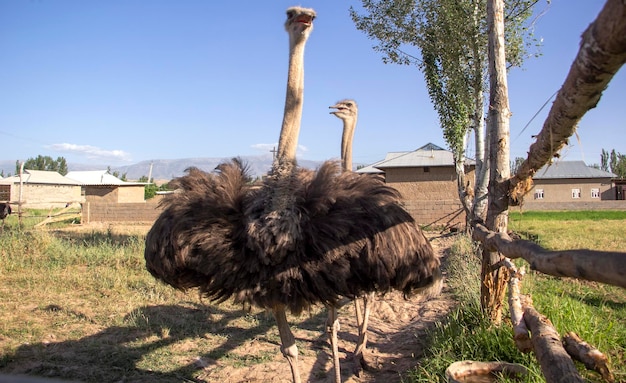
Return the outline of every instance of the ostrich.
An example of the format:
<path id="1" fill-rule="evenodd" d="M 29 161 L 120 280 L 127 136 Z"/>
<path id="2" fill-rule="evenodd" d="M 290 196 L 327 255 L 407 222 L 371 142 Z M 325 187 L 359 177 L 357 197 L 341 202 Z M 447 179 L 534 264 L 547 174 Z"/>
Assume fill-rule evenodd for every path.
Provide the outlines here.
<path id="1" fill-rule="evenodd" d="M 0 203 L 0 220 L 2 220 L 2 227 L 1 225 L 2 230 L 4 230 L 5 218 L 12 213 L 12 211 L 9 203 L 5 203 Z"/>
<path id="2" fill-rule="evenodd" d="M 426 245 L 415 234 L 415 223 L 399 204 L 399 194 L 379 178 L 354 176 L 351 172 L 341 172 L 339 164 L 333 161 L 324 162 L 316 172 L 297 167 L 295 156 L 302 114 L 304 74 L 303 70 L 304 48 L 317 13 L 311 9 L 292 7 L 287 10 L 286 29 L 289 35 L 289 64 L 284 115 L 277 154 L 269 174 L 259 188 L 249 187 L 246 168 L 239 159 L 223 163 L 212 174 L 190 168 L 188 174 L 173 181 L 179 190 L 163 200 L 163 210 L 146 237 L 145 257 L 147 270 L 156 278 L 180 290 L 195 288 L 213 301 L 220 302 L 233 298 L 235 302 L 271 310 L 276 321 L 281 341 L 281 351 L 289 363 L 294 383 L 301 383 L 297 347 L 286 317 L 287 310 L 297 315 L 318 302 L 335 308 L 341 297 L 355 298 L 371 291 L 401 290 L 407 295 L 413 291 L 433 284 L 440 270 L 437 257 L 423 257 L 420 248 Z M 335 379 L 340 382 L 338 358 L 335 362 Z M 378 258 L 372 249 L 380 249 L 387 255 Z"/>
<path id="3" fill-rule="evenodd" d="M 343 124 L 341 148 L 341 161 L 343 171 L 352 171 L 352 144 L 358 116 L 358 106 L 355 100 L 348 99 L 343 99 L 328 108 L 333 109 L 330 113 L 342 120 Z M 358 334 L 358 341 L 353 356 L 356 363 L 356 371 L 358 376 L 360 368 L 366 364 L 363 353 L 366 348 L 367 338 L 367 330 L 369 315 L 371 308 L 369 304 L 374 298 L 374 291 L 363 296 L 363 313 L 358 299 L 354 300 Z"/>
<path id="4" fill-rule="evenodd" d="M 338 102 L 328 108 L 333 109 L 330 113 L 342 120 L 343 124 L 341 151 L 341 160 L 343 172 L 352 171 L 352 144 L 358 116 L 358 106 L 355 100 L 349 99 L 344 99 Z M 371 309 L 370 303 L 374 301 L 375 292 L 371 291 L 363 296 L 363 312 L 361 309 L 358 299 L 354 299 L 358 334 L 358 339 L 353 356 L 356 363 L 356 373 L 358 374 L 361 368 L 367 366 L 363 353 L 366 348 L 367 340 L 367 333 L 368 321 Z M 425 236 L 421 233 L 415 235 L 423 245 L 421 248 L 423 258 L 434 257 L 433 250 Z M 428 298 L 429 298 L 439 293 L 441 286 L 441 274 L 435 274 L 436 280 L 431 287 L 421 292 Z M 418 227 L 415 231 L 422 231 Z M 378 256 L 384 256 L 382 253 Z"/>

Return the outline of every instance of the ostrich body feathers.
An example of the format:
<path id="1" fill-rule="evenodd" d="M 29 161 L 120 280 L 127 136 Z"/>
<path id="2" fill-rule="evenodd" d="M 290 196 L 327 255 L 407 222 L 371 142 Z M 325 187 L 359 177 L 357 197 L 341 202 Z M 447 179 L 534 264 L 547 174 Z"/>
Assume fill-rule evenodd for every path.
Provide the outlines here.
<path id="1" fill-rule="evenodd" d="M 342 297 L 354 298 L 371 291 L 386 292 L 395 288 L 407 294 L 432 284 L 439 272 L 439 262 L 426 238 L 411 216 L 400 206 L 400 193 L 385 184 L 380 177 L 343 172 L 337 162 L 326 161 L 316 172 L 295 167 L 291 175 L 276 177 L 268 176 L 260 188 L 249 185 L 245 167 L 237 159 L 219 166 L 215 173 L 207 173 L 193 168 L 173 182 L 180 188 L 162 201 L 164 209 L 147 236 L 145 255 L 147 268 L 155 277 L 178 289 L 196 288 L 213 300 L 224 301 L 232 297 L 238 302 L 251 304 L 264 308 L 283 305 L 296 314 L 316 303 L 334 304 Z M 279 209 L 273 204 L 277 188 L 284 190 Z"/>

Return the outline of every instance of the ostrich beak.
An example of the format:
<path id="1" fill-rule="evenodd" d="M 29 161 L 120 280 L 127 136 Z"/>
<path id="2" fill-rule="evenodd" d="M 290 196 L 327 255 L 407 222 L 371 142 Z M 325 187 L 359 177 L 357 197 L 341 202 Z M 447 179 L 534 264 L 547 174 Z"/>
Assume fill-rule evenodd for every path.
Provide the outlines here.
<path id="1" fill-rule="evenodd" d="M 330 106 L 329 105 L 329 109 L 337 109 L 328 113 L 332 114 L 335 114 L 343 110 L 348 109 L 342 106 L 337 104 L 338 105 Z"/>

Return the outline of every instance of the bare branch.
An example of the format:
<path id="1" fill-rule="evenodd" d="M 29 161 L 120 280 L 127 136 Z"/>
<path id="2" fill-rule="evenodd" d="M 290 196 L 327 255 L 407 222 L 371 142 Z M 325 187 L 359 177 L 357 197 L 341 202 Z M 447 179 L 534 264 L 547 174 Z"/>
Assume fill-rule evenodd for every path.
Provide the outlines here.
<path id="1" fill-rule="evenodd" d="M 522 258 L 529 263 L 531 269 L 553 276 L 564 277 L 569 277 L 599 282 L 626 288 L 626 253 L 598 251 L 585 249 L 554 251 L 549 251 L 532 242 L 524 240 L 513 240 L 505 233 L 497 233 L 489 230 L 480 223 L 474 223 L 473 240 L 481 241 L 486 250 L 498 252 L 509 258 Z"/>

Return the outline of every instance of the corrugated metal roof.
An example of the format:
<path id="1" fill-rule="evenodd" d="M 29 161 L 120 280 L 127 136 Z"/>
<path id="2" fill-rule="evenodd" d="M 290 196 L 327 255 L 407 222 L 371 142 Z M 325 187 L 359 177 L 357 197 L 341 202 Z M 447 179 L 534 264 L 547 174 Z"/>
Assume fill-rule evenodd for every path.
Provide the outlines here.
<path id="1" fill-rule="evenodd" d="M 28 170 L 24 170 L 22 177 L 22 182 L 33 184 L 45 184 L 68 185 L 80 185 L 76 181 L 63 176 L 59 173 L 55 171 Z M 17 175 L 0 180 L 0 184 L 15 184 L 20 182 L 20 177 Z"/>
<path id="2" fill-rule="evenodd" d="M 107 170 L 99 170 L 95 171 L 71 171 L 65 176 L 76 181 L 82 185 L 122 185 L 127 183 L 112 175 L 107 172 Z"/>
<path id="3" fill-rule="evenodd" d="M 381 162 L 374 166 L 379 169 L 405 167 L 426 167 L 449 166 L 454 166 L 454 159 L 452 151 L 442 149 L 435 145 L 429 143 L 414 151 L 410 152 L 406 152 L 403 154 Z M 474 165 L 475 161 L 471 159 L 466 159 L 466 165 Z"/>
<path id="4" fill-rule="evenodd" d="M 386 161 L 405 154 L 408 152 L 389 152 L 388 154 L 387 152 L 385 159 L 381 160 L 357 170 L 355 171 L 358 173 L 368 173 L 381 174 L 385 172 L 381 170 L 376 167 L 376 166 Z"/>
<path id="5" fill-rule="evenodd" d="M 556 179 L 579 178 L 614 178 L 618 176 L 615 174 L 591 167 L 587 166 L 583 161 L 558 161 L 550 165 L 545 165 L 537 171 L 533 178 L 534 179 Z"/>
<path id="6" fill-rule="evenodd" d="M 454 160 L 453 153 L 438 146 L 431 143 L 429 143 L 413 151 L 407 152 L 388 152 L 385 159 L 362 168 L 356 171 L 362 173 L 383 173 L 384 169 L 404 167 L 426 167 L 449 166 L 454 166 Z M 475 160 L 471 159 L 466 159 L 466 165 L 475 165 Z"/>

